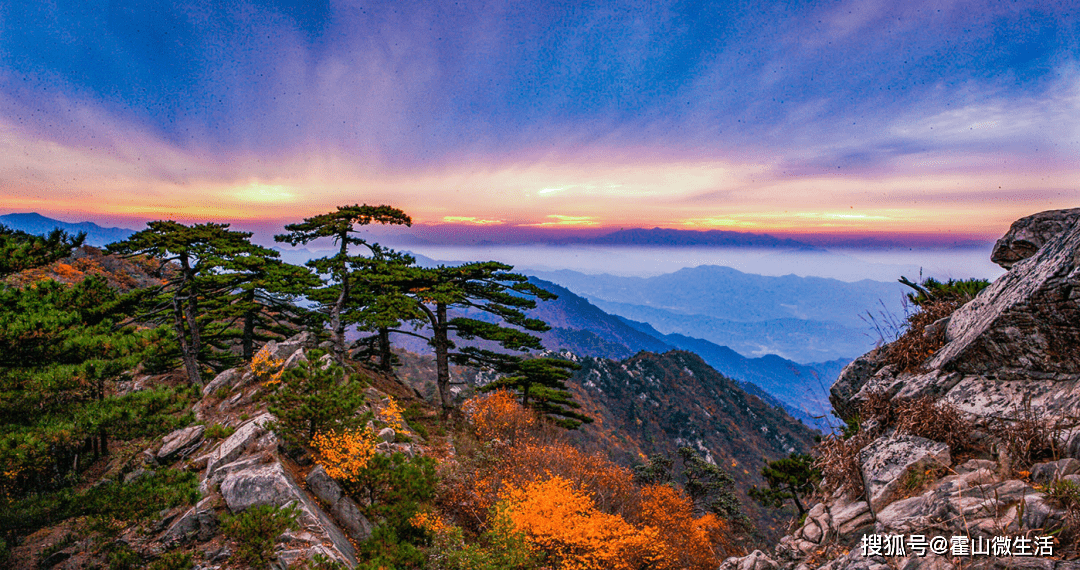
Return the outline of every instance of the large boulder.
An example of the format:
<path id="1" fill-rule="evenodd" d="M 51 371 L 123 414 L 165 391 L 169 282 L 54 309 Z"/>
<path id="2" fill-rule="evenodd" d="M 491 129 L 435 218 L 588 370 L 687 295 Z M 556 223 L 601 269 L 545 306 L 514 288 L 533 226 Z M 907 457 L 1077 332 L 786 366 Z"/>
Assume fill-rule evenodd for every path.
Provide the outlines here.
<path id="1" fill-rule="evenodd" d="M 315 338 L 310 332 L 304 332 L 280 342 L 274 341 L 269 341 L 261 348 L 259 352 L 265 355 L 269 355 L 272 359 L 284 362 L 294 355 L 297 352 L 313 346 Z"/>
<path id="2" fill-rule="evenodd" d="M 1080 302 L 1080 230 L 1073 225 L 1069 230 L 1048 240 L 1034 255 L 1017 264 L 971 301 L 954 312 L 946 330 L 947 342 L 927 364 L 928 368 L 1006 379 L 1024 379 L 1035 378 L 1066 381 L 1080 379 Z"/>
<path id="3" fill-rule="evenodd" d="M 905 474 L 910 470 L 920 470 L 935 467 L 949 467 L 951 459 L 948 445 L 920 437 L 903 434 L 895 434 L 889 437 L 880 438 L 867 445 L 859 454 L 859 460 L 863 473 L 864 485 L 871 509 L 876 513 L 889 503 L 894 493 L 898 488 Z"/>
<path id="4" fill-rule="evenodd" d="M 345 494 L 338 483 L 331 478 L 321 466 L 317 466 L 310 472 L 305 481 L 308 489 L 321 501 L 327 505 L 331 516 L 353 540 L 362 541 L 367 539 L 372 535 L 373 525 L 362 513 L 357 503 Z"/>
<path id="5" fill-rule="evenodd" d="M 195 425 L 179 429 L 165 436 L 163 440 L 163 444 L 156 454 L 157 461 L 164 463 L 169 463 L 187 456 L 194 452 L 202 442 L 205 425 Z"/>
<path id="6" fill-rule="evenodd" d="M 876 349 L 855 359 L 843 368 L 830 390 L 829 399 L 837 416 L 845 420 L 853 418 L 858 414 L 858 407 L 853 402 L 853 398 L 880 369 L 884 366 L 883 351 Z"/>
<path id="7" fill-rule="evenodd" d="M 205 397 L 215 393 L 219 388 L 231 388 L 244 376 L 244 370 L 241 368 L 231 368 L 220 373 L 204 387 L 201 394 Z"/>
<path id="8" fill-rule="evenodd" d="M 990 260 L 1006 269 L 1010 269 L 1015 264 L 1034 255 L 1046 242 L 1070 230 L 1080 218 L 1080 209 L 1066 209 L 1041 212 L 1015 221 L 1005 235 L 996 242 Z"/>
<path id="9" fill-rule="evenodd" d="M 221 483 L 221 494 L 228 508 L 234 513 L 262 505 L 284 506 L 289 505 L 296 505 L 299 510 L 298 520 L 303 528 L 303 533 L 311 533 L 316 539 L 328 541 L 352 566 L 356 564 L 355 550 L 345 534 L 297 484 L 290 474 L 284 469 L 280 462 L 274 461 L 268 464 L 254 465 L 229 473 Z"/>
<path id="10" fill-rule="evenodd" d="M 235 461 L 250 447 L 269 431 L 266 426 L 276 420 L 272 414 L 266 413 L 252 419 L 238 427 L 236 431 L 222 442 L 208 454 L 198 460 L 206 462 L 206 478 L 210 478 L 217 467 Z"/>

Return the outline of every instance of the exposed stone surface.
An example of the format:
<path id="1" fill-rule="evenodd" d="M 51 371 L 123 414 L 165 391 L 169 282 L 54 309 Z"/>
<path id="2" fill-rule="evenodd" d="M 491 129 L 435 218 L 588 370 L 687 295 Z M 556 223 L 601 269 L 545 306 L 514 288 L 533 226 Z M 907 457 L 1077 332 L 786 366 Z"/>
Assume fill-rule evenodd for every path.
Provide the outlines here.
<path id="1" fill-rule="evenodd" d="M 1013 223 L 1007 233 L 995 243 L 991 256 L 991 261 L 1009 270 L 1015 264 L 1034 255 L 1046 242 L 1069 231 L 1080 218 L 1080 209 L 1066 209 L 1046 211 L 1019 219 Z"/>
<path id="2" fill-rule="evenodd" d="M 297 352 L 314 345 L 314 336 L 307 332 L 305 332 L 280 342 L 270 341 L 265 344 L 259 352 L 269 356 L 275 360 L 286 361 Z"/>
<path id="3" fill-rule="evenodd" d="M 267 432 L 265 425 L 271 423 L 274 419 L 272 415 L 267 413 L 254 418 L 243 424 L 231 435 L 220 443 L 218 447 L 205 456 L 207 477 L 211 476 L 216 467 L 233 461 L 240 457 L 247 447 L 256 441 Z"/>
<path id="4" fill-rule="evenodd" d="M 1050 238 L 1034 255 L 1018 263 L 970 302 L 952 314 L 946 335 L 949 342 L 935 354 L 927 367 L 1006 379 L 1044 378 L 1053 380 L 1075 379 L 1080 370 L 1080 304 L 1080 268 L 1077 263 L 1080 249 L 1080 232 L 1073 228 L 1068 232 Z"/>
<path id="5" fill-rule="evenodd" d="M 755 550 L 750 555 L 740 558 L 729 558 L 720 566 L 720 570 L 772 570 L 777 568 L 779 565 L 760 550 Z"/>
<path id="6" fill-rule="evenodd" d="M 851 405 L 852 398 L 861 390 L 868 380 L 884 366 L 884 362 L 881 356 L 881 351 L 875 350 L 857 358 L 844 367 L 837 379 L 831 387 L 829 399 L 837 416 L 846 420 L 854 417 L 857 413 L 857 406 Z"/>
<path id="7" fill-rule="evenodd" d="M 886 505 L 899 485 L 903 476 L 910 469 L 923 469 L 928 467 L 943 466 L 948 467 L 951 463 L 949 449 L 946 444 L 911 435 L 895 435 L 875 440 L 860 452 L 859 459 L 863 473 L 865 486 L 871 509 L 876 512 Z"/>
<path id="8" fill-rule="evenodd" d="M 1045 484 L 1072 474 L 1080 473 L 1080 460 L 1070 457 L 1068 457 L 1055 462 L 1047 462 L 1034 465 L 1031 469 L 1031 479 L 1033 482 Z"/>
<path id="9" fill-rule="evenodd" d="M 163 438 L 163 444 L 156 454 L 156 458 L 163 463 L 168 463 L 187 456 L 193 452 L 199 445 L 202 442 L 205 426 L 201 425 L 194 425 L 174 431 Z"/>
<path id="10" fill-rule="evenodd" d="M 330 514 L 334 519 L 351 538 L 358 541 L 365 540 L 371 536 L 373 526 L 370 522 L 362 513 L 358 504 L 346 495 L 336 481 L 329 477 L 322 466 L 316 466 L 307 476 L 306 481 L 308 489 L 321 501 L 328 505 Z"/>
<path id="11" fill-rule="evenodd" d="M 264 465 L 253 466 L 229 473 L 221 483 L 221 494 L 231 512 L 238 512 L 260 505 L 284 506 L 290 504 L 296 504 L 300 510 L 299 522 L 307 530 L 313 532 L 316 537 L 322 535 L 330 541 L 338 551 L 348 559 L 351 564 L 355 564 L 355 551 L 345 535 L 334 523 L 303 491 L 277 461 Z"/>
<path id="12" fill-rule="evenodd" d="M 863 422 L 863 429 L 876 436 L 858 453 L 868 501 L 838 491 L 813 508 L 801 526 L 777 544 L 774 558 L 759 552 L 725 561 L 724 570 L 776 565 L 779 570 L 919 570 L 1023 568 L 1054 570 L 1080 570 L 1080 562 L 1034 557 L 992 557 L 951 559 L 945 556 L 862 557 L 860 543 L 866 534 L 988 537 L 1050 534 L 1062 529 L 1067 512 L 1045 494 L 1045 485 L 1054 480 L 1080 481 L 1080 429 L 1075 416 L 1080 406 L 1080 209 L 1042 213 L 1017 222 L 996 246 L 993 260 L 1012 269 L 946 320 L 934 324 L 945 329 L 947 343 L 914 372 L 901 372 L 883 362 L 880 348 L 848 364 L 830 391 L 830 399 L 839 417 L 854 419 L 861 403 L 872 390 L 898 400 L 926 396 L 957 407 L 972 423 L 969 440 L 977 444 L 963 465 L 951 466 L 952 453 L 946 444 L 895 432 L 895 428 Z M 1033 419 L 1062 429 L 1054 435 L 1063 459 L 1028 466 L 1014 465 L 1000 429 L 1019 419 Z M 1029 479 L 1023 479 L 1020 470 L 1030 471 Z M 908 486 L 899 486 L 909 472 Z"/>
<path id="13" fill-rule="evenodd" d="M 217 530 L 219 522 L 217 514 L 212 508 L 208 499 L 204 499 L 175 520 L 172 524 L 163 534 L 160 539 L 162 543 L 168 547 L 187 542 L 193 539 L 201 541 L 209 540 Z"/>
<path id="14" fill-rule="evenodd" d="M 244 376 L 244 370 L 241 368 L 231 368 L 220 373 L 204 387 L 201 394 L 205 397 L 214 394 L 219 388 L 231 388 Z"/>

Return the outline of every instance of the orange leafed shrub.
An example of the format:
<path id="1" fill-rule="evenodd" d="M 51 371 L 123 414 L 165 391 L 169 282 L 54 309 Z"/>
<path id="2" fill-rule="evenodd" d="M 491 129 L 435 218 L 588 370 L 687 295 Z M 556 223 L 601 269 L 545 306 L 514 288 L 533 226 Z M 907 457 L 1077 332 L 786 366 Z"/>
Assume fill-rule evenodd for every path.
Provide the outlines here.
<path id="1" fill-rule="evenodd" d="M 403 410 L 396 400 L 392 397 L 388 397 L 388 403 L 381 409 L 377 412 L 376 417 L 380 420 L 399 433 L 405 430 L 405 421 L 403 415 Z"/>
<path id="2" fill-rule="evenodd" d="M 737 550 L 730 540 L 730 529 L 727 523 L 711 513 L 694 519 L 692 502 L 682 491 L 667 485 L 649 485 L 642 489 L 642 501 L 641 510 L 637 518 L 640 524 L 645 523 L 659 529 L 658 546 L 664 554 L 666 564 L 658 567 L 674 569 L 713 570 L 719 566 L 728 553 L 733 553 Z"/>
<path id="3" fill-rule="evenodd" d="M 524 408 L 508 390 L 497 390 L 486 394 L 476 396 L 464 402 L 462 409 L 473 427 L 477 437 L 482 441 L 498 441 L 511 444 L 528 439 L 535 435 L 539 426 L 540 420 L 533 412 Z"/>
<path id="4" fill-rule="evenodd" d="M 355 478 L 366 465 L 375 452 L 377 437 L 367 428 L 357 430 L 351 429 L 340 432 L 334 431 L 316 434 L 311 443 L 316 452 L 316 462 L 324 468 L 329 476 L 335 479 L 346 481 Z"/>
<path id="5" fill-rule="evenodd" d="M 465 410 L 479 441 L 458 443 L 458 454 L 442 464 L 442 488 L 439 500 L 439 510 L 467 532 L 479 534 L 492 527 L 491 512 L 508 514 L 516 532 L 524 532 L 532 544 L 554 558 L 558 569 L 621 568 L 652 568 L 656 570 L 715 570 L 725 557 L 741 551 L 733 542 L 734 531 L 727 522 L 711 514 L 695 518 L 691 501 L 681 490 L 667 486 L 638 486 L 630 470 L 615 463 L 601 452 L 587 453 L 566 442 L 505 391 L 470 399 Z"/>
<path id="6" fill-rule="evenodd" d="M 280 359 L 273 358 L 271 353 L 265 346 L 253 356 L 251 363 L 251 370 L 253 374 L 264 382 L 264 386 L 272 386 L 280 383 L 284 371 L 283 367 L 284 361 Z"/>
<path id="7" fill-rule="evenodd" d="M 510 487 L 503 502 L 507 513 L 516 530 L 524 533 L 529 539 L 555 559 L 558 570 L 629 570 L 644 567 L 662 567 L 664 560 L 656 529 L 652 527 L 636 528 L 617 515 L 608 514 L 598 510 L 589 495 L 575 489 L 569 481 L 560 477 L 554 477 L 545 481 L 531 483 L 523 487 Z"/>
<path id="8" fill-rule="evenodd" d="M 410 520 L 410 524 L 418 528 L 424 529 L 431 533 L 436 535 L 446 533 L 450 527 L 440 516 L 434 513 L 426 511 L 422 511 L 415 514 Z"/>

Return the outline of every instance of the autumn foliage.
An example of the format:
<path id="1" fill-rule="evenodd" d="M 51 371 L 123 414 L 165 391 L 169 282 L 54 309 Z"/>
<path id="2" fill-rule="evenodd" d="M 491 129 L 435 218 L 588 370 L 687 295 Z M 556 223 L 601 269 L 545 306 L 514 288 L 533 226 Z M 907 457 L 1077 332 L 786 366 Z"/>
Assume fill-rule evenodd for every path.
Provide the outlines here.
<path id="1" fill-rule="evenodd" d="M 532 482 L 523 487 L 510 486 L 503 495 L 507 512 L 515 528 L 524 532 L 538 546 L 552 556 L 560 570 L 629 570 L 646 566 L 659 568 L 664 557 L 657 529 L 651 526 L 634 527 L 621 516 L 600 511 L 589 494 L 579 490 L 569 481 L 561 477 L 552 478 Z"/>
<path id="2" fill-rule="evenodd" d="M 695 518 L 691 499 L 680 489 L 667 485 L 637 485 L 630 470 L 611 462 L 603 453 L 587 453 L 565 442 L 555 430 L 547 430 L 542 419 L 520 405 L 507 391 L 496 391 L 467 401 L 464 408 L 475 437 L 472 448 L 462 441 L 455 460 L 443 462 L 443 488 L 438 504 L 449 526 L 476 535 L 491 531 L 497 517 L 506 517 L 513 532 L 521 533 L 526 541 L 547 556 L 548 567 L 564 570 L 653 568 L 658 569 L 715 569 L 727 556 L 737 552 L 729 523 L 712 514 Z"/>
<path id="3" fill-rule="evenodd" d="M 316 451 L 316 462 L 324 468 L 329 476 L 335 479 L 346 481 L 357 478 L 374 454 L 377 438 L 369 428 L 349 429 L 338 431 L 319 432 L 311 439 L 311 445 Z"/>

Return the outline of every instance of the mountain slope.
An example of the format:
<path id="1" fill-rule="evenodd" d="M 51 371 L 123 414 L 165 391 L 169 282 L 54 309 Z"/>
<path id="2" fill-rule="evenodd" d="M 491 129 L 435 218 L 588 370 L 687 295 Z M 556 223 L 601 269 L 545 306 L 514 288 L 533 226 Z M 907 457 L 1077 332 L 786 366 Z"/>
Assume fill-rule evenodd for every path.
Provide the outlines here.
<path id="1" fill-rule="evenodd" d="M 855 328 L 832 322 L 787 318 L 748 322 L 735 321 L 712 316 L 683 314 L 653 307 L 612 302 L 593 298 L 592 302 L 606 312 L 640 322 L 646 322 L 665 334 L 682 334 L 708 340 L 716 344 L 729 347 L 741 354 L 752 357 L 773 354 L 800 362 L 814 362 L 847 357 L 867 351 L 874 347 L 876 341 L 867 333 L 867 327 Z"/>
<path id="2" fill-rule="evenodd" d="M 69 223 L 49 218 L 36 213 L 14 213 L 0 216 L 0 224 L 22 231 L 33 234 L 46 234 L 57 228 L 73 235 L 82 232 L 86 233 L 85 245 L 98 246 L 103 246 L 113 242 L 125 239 L 136 232 L 130 229 L 113 227 L 103 227 L 91 222 Z"/>
<path id="3" fill-rule="evenodd" d="M 791 318 L 832 323 L 858 328 L 865 327 L 859 315 L 884 303 L 887 310 L 900 314 L 904 287 L 898 283 L 887 283 L 865 280 L 852 283 L 831 279 L 790 275 L 777 277 L 748 274 L 727 267 L 713 266 L 699 266 L 649 278 L 585 274 L 567 270 L 548 272 L 533 271 L 533 275 L 571 289 L 586 298 L 662 309 L 671 312 L 692 315 L 704 315 L 733 321 L 752 322 Z"/>
<path id="4" fill-rule="evenodd" d="M 689 446 L 730 473 L 736 481 L 744 508 L 754 520 L 765 523 L 765 534 L 777 535 L 783 516 L 758 506 L 744 494 L 750 486 L 764 484 L 759 472 L 767 461 L 784 457 L 793 452 L 806 452 L 813 443 L 814 432 L 775 406 L 745 391 L 736 383 L 713 369 L 697 355 L 684 351 L 670 351 L 663 354 L 643 352 L 620 362 L 596 358 L 578 359 L 583 368 L 576 372 L 570 383 L 577 399 L 596 422 L 583 427 L 578 435 L 583 443 L 598 447 L 625 464 L 641 463 L 641 454 L 673 454 L 678 447 Z"/>
<path id="5" fill-rule="evenodd" d="M 600 236 L 568 238 L 559 243 L 574 243 L 600 245 L 655 246 L 698 246 L 721 247 L 775 248 L 814 249 L 813 246 L 788 238 L 778 238 L 771 235 L 719 230 L 698 231 L 691 230 L 664 229 L 659 227 L 650 229 L 639 228 L 625 229 Z"/>
<path id="6" fill-rule="evenodd" d="M 567 350 L 581 356 L 603 357 L 619 360 L 643 351 L 660 352 L 677 349 L 694 352 L 720 373 L 735 380 L 754 384 L 780 401 L 788 412 L 808 424 L 828 432 L 828 421 L 815 420 L 813 416 L 825 416 L 830 410 L 827 388 L 847 361 L 843 360 L 804 365 L 773 355 L 756 358 L 748 358 L 727 347 L 704 340 L 683 335 L 663 335 L 647 324 L 608 314 L 568 289 L 536 278 L 530 278 L 530 282 L 558 295 L 559 299 L 542 303 L 528 313 L 530 317 L 539 318 L 552 325 L 553 329 L 540 335 L 546 347 L 552 350 Z"/>

